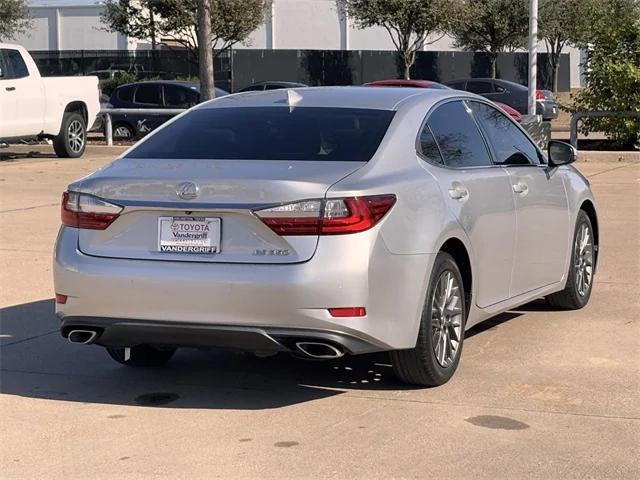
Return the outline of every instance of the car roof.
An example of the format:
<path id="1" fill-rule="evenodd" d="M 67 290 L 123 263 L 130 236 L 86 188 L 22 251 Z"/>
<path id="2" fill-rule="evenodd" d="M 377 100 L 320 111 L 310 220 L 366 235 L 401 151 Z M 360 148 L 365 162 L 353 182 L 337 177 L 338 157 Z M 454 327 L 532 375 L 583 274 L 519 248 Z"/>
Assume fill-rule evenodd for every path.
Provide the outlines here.
<path id="1" fill-rule="evenodd" d="M 162 80 L 146 80 L 128 83 L 128 84 L 119 85 L 119 87 L 127 85 L 150 84 L 164 84 L 177 85 L 189 87 L 199 87 L 199 84 L 195 82 L 184 81 L 178 80 Z"/>
<path id="2" fill-rule="evenodd" d="M 517 87 L 521 88 L 526 89 L 527 87 L 521 84 L 512 81 L 501 79 L 490 78 L 475 78 L 457 79 L 445 82 L 447 85 L 452 83 L 476 81 L 480 81 L 492 83 L 500 84 L 511 87 Z"/>
<path id="3" fill-rule="evenodd" d="M 307 87 L 307 85 L 299 82 L 285 81 L 272 80 L 268 80 L 266 81 L 262 81 L 251 84 L 249 87 L 261 85 L 279 85 L 291 87 Z"/>
<path id="4" fill-rule="evenodd" d="M 444 98 L 466 96 L 477 96 L 453 90 L 403 87 L 371 87 L 349 86 L 335 86 L 331 87 L 311 87 L 262 91 L 243 92 L 223 97 L 200 104 L 197 108 L 251 107 L 270 106 L 330 107 L 337 108 L 364 108 L 386 110 L 396 110 L 400 104 L 410 98 L 415 97 L 416 101 L 436 102 Z"/>
<path id="5" fill-rule="evenodd" d="M 427 88 L 431 87 L 435 85 L 437 86 L 442 85 L 437 82 L 428 80 L 417 80 L 395 79 L 388 80 L 381 80 L 369 82 L 364 84 L 363 86 L 393 86 L 406 87 Z"/>

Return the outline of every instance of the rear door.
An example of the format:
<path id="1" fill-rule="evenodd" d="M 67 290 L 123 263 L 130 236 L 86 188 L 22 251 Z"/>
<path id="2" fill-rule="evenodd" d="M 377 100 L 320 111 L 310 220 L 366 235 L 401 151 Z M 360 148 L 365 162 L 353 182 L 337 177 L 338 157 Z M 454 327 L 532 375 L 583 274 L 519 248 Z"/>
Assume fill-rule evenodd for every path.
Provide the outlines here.
<path id="1" fill-rule="evenodd" d="M 477 290 L 475 302 L 479 307 L 486 307 L 509 298 L 509 289 L 513 262 L 516 225 L 515 208 L 509 176 L 505 170 L 492 164 L 487 146 L 466 104 L 462 101 L 456 100 L 438 106 L 429 116 L 421 135 L 421 147 L 423 158 L 437 166 L 429 170 L 437 179 L 448 202 L 449 207 L 470 239 L 473 250 L 474 267 L 474 279 Z"/>
<path id="2" fill-rule="evenodd" d="M 393 112 L 369 109 L 284 107 L 216 108 L 196 108 L 141 142 L 124 157 L 70 188 L 93 195 L 125 208 L 122 214 L 105 230 L 79 230 L 79 249 L 92 256 L 167 261 L 254 263 L 290 263 L 306 261 L 314 254 L 318 239 L 316 232 L 304 235 L 279 235 L 266 225 L 255 212 L 262 209 L 323 199 L 330 186 L 362 167 L 375 153 L 393 116 Z M 164 251 L 161 243 L 172 235 L 171 228 L 182 233 L 185 220 L 191 229 L 207 223 L 218 238 L 216 253 L 210 254 Z M 302 215 L 312 215 L 314 210 L 303 210 Z"/>
<path id="3" fill-rule="evenodd" d="M 199 99 L 199 93 L 194 89 L 178 85 L 164 84 L 163 89 L 164 106 L 167 108 L 189 108 L 197 104 Z"/>
<path id="4" fill-rule="evenodd" d="M 162 89 L 160 84 L 149 82 L 140 82 L 136 88 L 133 100 L 134 108 L 145 109 L 157 109 L 164 108 L 162 97 Z M 131 116 L 134 122 L 136 130 L 139 135 L 145 135 L 152 131 L 159 126 L 168 120 L 171 116 L 152 114 L 136 114 Z"/>
<path id="5" fill-rule="evenodd" d="M 511 295 L 515 296 L 560 281 L 565 271 L 565 264 L 568 240 L 571 236 L 569 221 L 569 208 L 563 180 L 557 169 L 551 169 L 541 161 L 541 155 L 536 146 L 511 119 L 492 106 L 477 102 L 469 102 L 493 149 L 495 162 L 500 165 L 508 174 L 516 207 L 517 231 L 513 274 L 511 284 Z"/>

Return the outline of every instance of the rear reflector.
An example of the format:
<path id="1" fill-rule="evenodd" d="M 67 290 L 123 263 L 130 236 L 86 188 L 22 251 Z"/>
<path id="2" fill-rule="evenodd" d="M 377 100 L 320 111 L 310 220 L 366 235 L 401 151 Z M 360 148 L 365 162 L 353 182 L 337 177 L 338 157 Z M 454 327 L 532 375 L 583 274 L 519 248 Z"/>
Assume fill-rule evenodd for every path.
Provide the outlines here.
<path id="1" fill-rule="evenodd" d="M 260 210 L 254 212 L 263 222 L 279 235 L 337 235 L 361 232 L 372 228 L 389 211 L 396 201 L 395 195 L 378 195 L 376 196 L 354 197 L 338 199 L 319 199 L 302 201 Z"/>
<path id="2" fill-rule="evenodd" d="M 63 192 L 61 207 L 61 219 L 63 224 L 69 226 L 77 228 L 104 230 L 117 218 L 122 210 L 122 207 L 105 201 L 93 196 L 71 191 Z"/>
<path id="3" fill-rule="evenodd" d="M 57 304 L 66 304 L 68 296 L 66 295 L 56 293 L 55 296 L 55 300 Z"/>
<path id="4" fill-rule="evenodd" d="M 362 317 L 366 316 L 366 311 L 365 307 L 341 307 L 339 308 L 329 308 L 328 310 L 331 316 L 336 317 Z"/>

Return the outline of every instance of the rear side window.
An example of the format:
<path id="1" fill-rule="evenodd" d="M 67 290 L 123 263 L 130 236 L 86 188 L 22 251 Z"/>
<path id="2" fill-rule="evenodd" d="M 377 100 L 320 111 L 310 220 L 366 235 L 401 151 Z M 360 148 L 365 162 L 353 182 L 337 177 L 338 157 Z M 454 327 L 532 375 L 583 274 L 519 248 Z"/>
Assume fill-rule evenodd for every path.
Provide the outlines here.
<path id="1" fill-rule="evenodd" d="M 198 92 L 192 89 L 173 85 L 164 85 L 164 95 L 165 105 L 169 107 L 182 108 L 187 108 L 197 103 L 199 95 Z"/>
<path id="2" fill-rule="evenodd" d="M 133 97 L 135 89 L 135 85 L 128 85 L 130 86 L 119 87 L 117 95 L 119 99 L 128 102 L 133 102 Z"/>
<path id="3" fill-rule="evenodd" d="M 505 115 L 497 109 L 483 103 L 477 102 L 468 102 L 486 135 L 493 149 L 495 157 L 495 163 L 503 165 L 519 165 L 538 164 L 539 160 L 538 151 L 534 145 L 518 127 Z"/>
<path id="4" fill-rule="evenodd" d="M 471 81 L 467 83 L 467 91 L 478 94 L 482 94 L 493 93 L 493 84 L 489 82 L 477 81 Z"/>
<path id="5" fill-rule="evenodd" d="M 448 86 L 453 89 L 462 90 L 464 90 L 465 84 L 465 82 L 451 82 L 453 83 L 449 83 Z"/>
<path id="6" fill-rule="evenodd" d="M 444 160 L 445 165 L 454 168 L 475 167 L 492 165 L 486 145 L 476 124 L 466 106 L 460 101 L 453 101 L 440 106 L 430 115 L 428 123 Z"/>
<path id="7" fill-rule="evenodd" d="M 6 61 L 9 69 L 12 73 L 10 78 L 17 79 L 28 77 L 29 75 L 27 67 L 19 51 L 11 49 L 5 49 Z"/>
<path id="8" fill-rule="evenodd" d="M 136 103 L 146 104 L 151 105 L 160 105 L 160 89 L 159 85 L 149 84 L 139 84 L 134 97 L 135 104 Z"/>
<path id="9" fill-rule="evenodd" d="M 425 159 L 432 163 L 443 164 L 443 160 L 438 146 L 428 124 L 425 124 L 421 132 L 419 140 L 420 148 L 420 152 Z"/>
<path id="10" fill-rule="evenodd" d="M 242 92 L 255 91 L 261 91 L 265 89 L 265 85 L 263 84 L 259 84 L 261 85 L 256 85 L 248 87 L 245 88 L 241 90 Z"/>
<path id="11" fill-rule="evenodd" d="M 218 159 L 248 160 L 329 161 L 368 161 L 374 154 L 383 138 L 394 115 L 394 111 L 366 109 L 298 107 L 240 107 L 196 109 L 163 128 L 131 151 L 127 156 L 133 158 Z"/>

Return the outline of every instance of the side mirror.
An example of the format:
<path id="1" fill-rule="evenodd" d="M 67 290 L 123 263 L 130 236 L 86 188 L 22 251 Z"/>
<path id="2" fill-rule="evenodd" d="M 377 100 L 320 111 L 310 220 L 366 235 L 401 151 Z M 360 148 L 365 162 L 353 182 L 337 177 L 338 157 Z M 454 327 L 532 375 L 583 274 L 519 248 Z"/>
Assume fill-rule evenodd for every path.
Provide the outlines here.
<path id="1" fill-rule="evenodd" d="M 548 144 L 548 158 L 550 166 L 557 166 L 566 165 L 574 162 L 577 157 L 577 150 L 571 145 L 562 141 L 551 140 Z"/>

